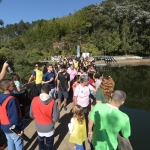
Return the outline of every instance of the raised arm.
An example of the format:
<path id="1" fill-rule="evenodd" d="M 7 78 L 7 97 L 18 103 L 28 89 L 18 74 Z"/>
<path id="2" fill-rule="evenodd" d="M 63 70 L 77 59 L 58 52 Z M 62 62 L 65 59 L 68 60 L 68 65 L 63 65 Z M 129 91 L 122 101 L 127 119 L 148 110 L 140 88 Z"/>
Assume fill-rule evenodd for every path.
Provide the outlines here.
<path id="1" fill-rule="evenodd" d="M 7 68 L 9 65 L 7 62 L 7 60 L 3 65 L 0 75 L 0 80 L 2 80 L 5 76 L 7 69 Z"/>

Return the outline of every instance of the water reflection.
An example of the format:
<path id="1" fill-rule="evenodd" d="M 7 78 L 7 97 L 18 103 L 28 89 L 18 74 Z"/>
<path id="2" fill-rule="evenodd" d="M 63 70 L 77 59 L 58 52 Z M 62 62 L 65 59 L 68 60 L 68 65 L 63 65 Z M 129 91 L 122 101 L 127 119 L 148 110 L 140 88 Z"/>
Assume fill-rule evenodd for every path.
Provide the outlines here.
<path id="1" fill-rule="evenodd" d="M 131 127 L 131 137 L 129 138 L 134 150 L 146 150 L 150 149 L 149 147 L 150 147 L 148 142 L 150 138 L 150 110 L 150 67 L 148 66 L 136 66 L 134 67 L 125 67 L 117 68 L 105 69 L 105 71 L 101 69 L 105 76 L 109 75 L 114 79 L 115 83 L 115 89 L 117 89 L 125 91 L 127 95 L 127 98 L 125 104 L 119 109 L 126 113 L 130 117 Z"/>
<path id="2" fill-rule="evenodd" d="M 115 89 L 119 89 L 125 91 L 127 94 L 127 98 L 125 104 L 126 107 L 133 108 L 143 109 L 149 111 L 150 111 L 150 67 L 148 66 L 137 66 L 133 67 L 112 68 L 109 70 L 106 71 L 100 70 L 104 72 L 104 75 L 111 75 L 115 82 Z"/>

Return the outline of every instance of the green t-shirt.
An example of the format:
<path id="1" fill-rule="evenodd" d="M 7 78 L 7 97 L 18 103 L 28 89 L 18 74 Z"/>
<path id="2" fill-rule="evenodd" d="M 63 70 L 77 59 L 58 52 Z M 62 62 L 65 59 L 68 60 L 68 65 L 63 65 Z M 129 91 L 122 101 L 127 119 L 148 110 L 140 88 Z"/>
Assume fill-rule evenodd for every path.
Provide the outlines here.
<path id="1" fill-rule="evenodd" d="M 106 103 L 106 101 L 103 93 L 102 90 L 98 90 L 96 93 L 96 100 L 99 100 L 103 102 L 101 103 Z"/>
<path id="2" fill-rule="evenodd" d="M 109 104 L 108 104 L 99 103 L 95 105 L 90 115 L 90 118 L 93 122 L 94 120 L 94 125 L 93 132 L 92 143 L 96 150 L 116 150 L 118 145 L 117 136 L 118 138 L 118 133 L 121 132 L 121 133 L 124 138 L 128 138 L 130 135 L 130 124 L 129 117 L 124 113 L 115 107 Z"/>

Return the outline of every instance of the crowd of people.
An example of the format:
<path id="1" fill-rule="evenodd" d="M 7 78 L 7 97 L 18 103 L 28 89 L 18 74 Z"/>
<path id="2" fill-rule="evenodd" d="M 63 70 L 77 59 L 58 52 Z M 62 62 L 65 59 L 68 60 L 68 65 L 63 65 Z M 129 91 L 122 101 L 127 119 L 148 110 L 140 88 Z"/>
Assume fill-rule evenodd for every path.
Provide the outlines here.
<path id="1" fill-rule="evenodd" d="M 110 76 L 105 77 L 97 68 L 94 60 L 92 61 L 86 60 L 82 58 L 60 58 L 60 61 L 51 64 L 47 63 L 42 70 L 37 62 L 28 82 L 29 83 L 34 79 L 38 91 L 38 95 L 34 97 L 31 103 L 29 114 L 31 118 L 35 119 L 38 138 L 39 150 L 44 150 L 44 139 L 46 139 L 46 150 L 52 150 L 53 148 L 55 127 L 55 123 L 59 120 L 61 109 L 67 110 L 67 105 L 68 99 L 72 99 L 72 106 L 70 112 L 72 116 L 70 123 L 68 125 L 70 136 L 69 142 L 74 143 L 75 150 L 84 150 L 85 148 L 84 143 L 87 138 L 91 148 L 91 150 L 116 150 L 118 145 L 117 139 L 118 133 L 125 138 L 129 137 L 131 133 L 130 128 L 130 122 L 129 117 L 118 109 L 125 102 L 126 96 L 125 92 L 118 90 L 114 90 L 115 84 L 113 80 Z M 19 75 L 13 73 L 12 79 L 3 79 L 6 72 L 9 66 L 7 62 L 5 62 L 0 75 L 0 88 L 4 90 L 4 93 L 0 94 L 0 116 L 1 128 L 5 133 L 8 143 L 8 149 L 13 150 L 23 150 L 23 140 L 19 137 L 24 134 L 22 120 L 30 118 L 25 115 L 25 106 L 24 102 L 26 97 L 24 97 L 26 89 L 20 82 Z M 11 132 L 9 129 L 12 125 L 16 125 L 21 132 L 17 135 Z"/>

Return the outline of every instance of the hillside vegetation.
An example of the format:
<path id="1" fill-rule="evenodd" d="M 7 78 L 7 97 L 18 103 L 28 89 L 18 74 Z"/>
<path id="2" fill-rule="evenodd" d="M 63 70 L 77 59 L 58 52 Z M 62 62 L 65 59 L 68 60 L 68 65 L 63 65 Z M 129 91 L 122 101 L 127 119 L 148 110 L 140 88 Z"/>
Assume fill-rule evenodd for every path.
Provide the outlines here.
<path id="1" fill-rule="evenodd" d="M 150 2 L 147 0 L 108 0 L 99 4 L 95 4 L 85 7 L 81 10 L 78 11 L 73 14 L 70 14 L 61 18 L 54 18 L 51 20 L 43 20 L 33 21 L 32 23 L 26 22 L 22 20 L 18 23 L 14 24 L 8 24 L 4 27 L 0 25 L 0 60 L 9 59 L 14 65 L 17 72 L 24 74 L 24 71 L 27 71 L 24 66 L 28 66 L 32 65 L 31 62 L 44 59 L 54 55 L 71 55 L 76 54 L 76 46 L 80 44 L 82 52 L 87 51 L 94 55 L 133 55 L 148 56 L 150 53 L 150 27 Z M 22 68 L 25 70 L 21 73 Z"/>

